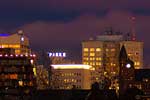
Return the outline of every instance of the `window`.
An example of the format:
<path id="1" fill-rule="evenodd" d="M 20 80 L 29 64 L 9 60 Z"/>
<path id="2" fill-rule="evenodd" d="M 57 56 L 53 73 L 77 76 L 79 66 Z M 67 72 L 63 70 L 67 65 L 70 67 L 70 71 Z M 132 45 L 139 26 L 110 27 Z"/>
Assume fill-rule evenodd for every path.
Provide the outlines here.
<path id="1" fill-rule="evenodd" d="M 83 50 L 84 52 L 88 52 L 88 48 L 84 48 Z"/>
<path id="2" fill-rule="evenodd" d="M 102 58 L 101 57 L 97 57 L 96 60 L 101 60 Z"/>
<path id="3" fill-rule="evenodd" d="M 110 50 L 113 52 L 116 50 L 114 48 Z"/>
<path id="4" fill-rule="evenodd" d="M 90 53 L 90 56 L 95 56 L 95 53 Z"/>
<path id="5" fill-rule="evenodd" d="M 84 57 L 83 60 L 88 60 L 89 58 L 88 57 Z"/>
<path id="6" fill-rule="evenodd" d="M 101 63 L 100 62 L 96 62 L 96 65 L 101 65 Z"/>
<path id="7" fill-rule="evenodd" d="M 90 48 L 90 51 L 95 51 L 95 49 L 94 48 Z"/>
<path id="8" fill-rule="evenodd" d="M 88 53 L 83 53 L 83 56 L 88 56 Z"/>
<path id="9" fill-rule="evenodd" d="M 97 53 L 99 51 L 101 51 L 101 48 L 96 48 Z"/>

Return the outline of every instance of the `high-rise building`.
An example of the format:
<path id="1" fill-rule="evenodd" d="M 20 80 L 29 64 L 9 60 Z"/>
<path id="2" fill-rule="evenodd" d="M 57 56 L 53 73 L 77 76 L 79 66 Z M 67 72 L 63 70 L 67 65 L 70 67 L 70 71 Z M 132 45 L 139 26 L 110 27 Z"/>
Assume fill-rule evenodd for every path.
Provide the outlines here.
<path id="1" fill-rule="evenodd" d="M 91 87 L 91 73 L 90 75 L 91 66 L 87 65 L 77 64 L 63 64 L 61 65 L 51 65 L 52 67 L 52 73 L 53 71 L 52 80 L 53 84 L 52 85 L 54 89 L 71 89 L 75 88 L 80 89 L 90 89 Z"/>
<path id="2" fill-rule="evenodd" d="M 33 93 L 33 92 L 36 88 L 36 82 L 35 77 L 36 73 L 34 63 L 34 59 L 35 55 L 22 55 L 24 54 L 18 55 L 13 54 L 7 53 L 9 54 L 4 53 L 6 54 L 0 54 L 0 99 L 3 100 L 19 100 L 30 99 Z"/>
<path id="3" fill-rule="evenodd" d="M 92 82 L 96 81 L 100 81 L 101 79 L 105 77 L 110 77 L 112 80 L 112 77 L 114 77 L 118 75 L 119 68 L 118 61 L 120 49 L 122 45 L 124 45 L 126 49 L 128 55 L 131 60 L 135 62 L 135 68 L 138 69 L 143 67 L 143 42 L 138 41 L 129 39 L 129 38 L 122 34 L 114 33 L 111 31 L 109 31 L 105 33 L 107 34 L 100 35 L 95 38 L 97 39 L 93 39 L 87 40 L 82 42 L 82 63 L 84 64 L 91 65 L 94 69 L 95 67 L 95 72 L 91 73 L 92 75 Z"/>
<path id="4" fill-rule="evenodd" d="M 25 35 L 24 37 L 23 31 L 19 31 L 18 33 L 14 34 L 0 34 L 0 48 L 13 48 L 15 50 L 15 54 L 29 54 L 31 52 L 29 48 L 29 41 L 27 37 Z"/>

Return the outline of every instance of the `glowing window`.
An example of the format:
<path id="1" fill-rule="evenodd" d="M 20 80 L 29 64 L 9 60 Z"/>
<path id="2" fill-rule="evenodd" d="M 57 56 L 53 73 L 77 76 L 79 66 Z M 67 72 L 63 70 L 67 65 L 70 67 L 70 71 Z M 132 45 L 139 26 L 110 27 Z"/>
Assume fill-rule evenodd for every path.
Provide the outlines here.
<path id="1" fill-rule="evenodd" d="M 18 84 L 19 82 L 19 86 L 23 86 L 23 81 L 19 81 Z"/>
<path id="2" fill-rule="evenodd" d="M 95 51 L 95 49 L 94 48 L 90 48 L 90 51 Z"/>
<path id="3" fill-rule="evenodd" d="M 135 62 L 135 65 L 139 66 L 140 64 L 140 62 Z"/>
<path id="4" fill-rule="evenodd" d="M 96 60 L 101 60 L 102 58 L 101 57 L 97 57 Z"/>
<path id="5" fill-rule="evenodd" d="M 109 50 L 110 49 L 106 49 L 107 53 Z"/>
<path id="6" fill-rule="evenodd" d="M 18 75 L 16 74 L 10 74 L 9 77 L 10 75 L 10 79 L 17 79 Z"/>
<path id="7" fill-rule="evenodd" d="M 6 44 L 2 44 L 2 48 L 8 48 L 8 45 Z"/>
<path id="8" fill-rule="evenodd" d="M 83 56 L 88 56 L 88 53 L 83 53 Z"/>
<path id="9" fill-rule="evenodd" d="M 89 58 L 88 57 L 84 57 L 83 60 L 88 60 Z"/>
<path id="10" fill-rule="evenodd" d="M 93 58 L 90 58 L 90 60 L 93 60 Z"/>
<path id="11" fill-rule="evenodd" d="M 113 52 L 116 50 L 114 48 L 110 50 Z"/>
<path id="12" fill-rule="evenodd" d="M 96 48 L 97 53 L 99 51 L 101 51 L 101 48 Z"/>
<path id="13" fill-rule="evenodd" d="M 20 48 L 20 45 L 14 44 L 16 45 L 8 45 L 9 48 Z"/>
<path id="14" fill-rule="evenodd" d="M 95 56 L 95 53 L 90 53 L 90 56 Z"/>
<path id="15" fill-rule="evenodd" d="M 20 50 L 15 50 L 15 51 L 16 54 L 20 54 L 21 53 Z"/>
<path id="16" fill-rule="evenodd" d="M 96 62 L 96 65 L 101 65 L 101 63 L 100 62 Z"/>
<path id="17" fill-rule="evenodd" d="M 84 52 L 88 52 L 88 48 L 84 48 L 83 50 Z"/>

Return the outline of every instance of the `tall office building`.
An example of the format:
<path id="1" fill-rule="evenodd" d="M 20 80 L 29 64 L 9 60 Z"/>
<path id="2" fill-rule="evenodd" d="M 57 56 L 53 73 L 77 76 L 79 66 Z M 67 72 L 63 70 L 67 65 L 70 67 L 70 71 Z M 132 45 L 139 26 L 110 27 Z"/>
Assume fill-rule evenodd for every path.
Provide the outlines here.
<path id="1" fill-rule="evenodd" d="M 6 50 L 7 49 L 3 49 L 0 51 L 4 50 L 5 51 L 1 54 L 0 52 L 0 100 L 27 100 L 31 99 L 32 93 L 33 95 L 35 88 L 36 90 L 36 82 L 35 78 L 36 74 L 34 63 L 35 55 L 22 55 L 24 54 L 19 55 L 11 54 L 11 51 L 9 54 L 8 52 L 4 53 Z M 8 49 L 7 51 L 11 50 L 12 49 Z"/>
<path id="2" fill-rule="evenodd" d="M 24 37 L 23 31 L 19 30 L 21 31 L 17 31 L 19 32 L 15 34 L 0 34 L 0 48 L 13 48 L 15 50 L 15 54 L 29 54 L 30 52 L 29 45 L 29 41 L 27 37 L 25 35 Z"/>
<path id="3" fill-rule="evenodd" d="M 130 59 L 134 61 L 135 67 L 137 69 L 142 68 L 143 66 L 143 42 L 140 42 L 135 40 L 129 39 L 129 37 L 119 33 L 120 34 L 112 32 L 112 29 L 111 31 L 107 31 L 105 34 L 97 36 L 96 39 L 92 39 L 85 41 L 82 42 L 82 63 L 85 64 L 93 66 L 94 69 L 95 67 L 95 72 L 91 73 L 93 77 L 92 78 L 92 82 L 96 81 L 100 81 L 101 80 L 105 77 L 110 77 L 111 80 L 112 78 L 113 77 L 118 75 L 119 68 L 118 65 L 118 58 L 120 49 L 122 45 L 124 45 L 128 54 Z"/>

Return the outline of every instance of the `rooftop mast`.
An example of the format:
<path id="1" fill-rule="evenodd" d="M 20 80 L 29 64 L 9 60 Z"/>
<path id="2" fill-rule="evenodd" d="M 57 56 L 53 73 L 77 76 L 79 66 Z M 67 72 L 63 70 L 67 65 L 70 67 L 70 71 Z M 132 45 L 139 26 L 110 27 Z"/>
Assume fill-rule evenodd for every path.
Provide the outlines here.
<path id="1" fill-rule="evenodd" d="M 131 26 L 132 24 L 131 29 L 131 40 L 134 41 L 136 40 L 136 36 L 135 25 L 135 17 L 133 15 L 131 18 Z"/>

